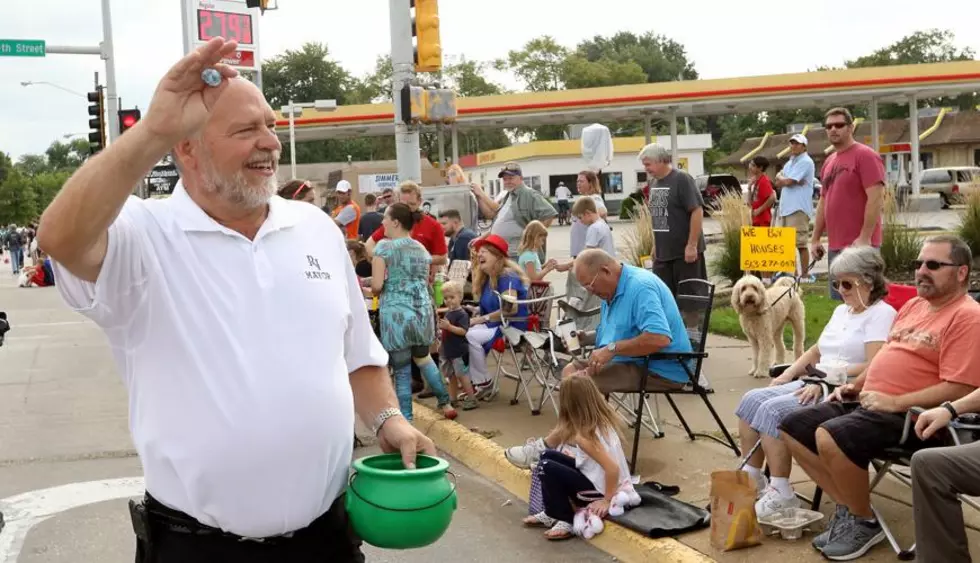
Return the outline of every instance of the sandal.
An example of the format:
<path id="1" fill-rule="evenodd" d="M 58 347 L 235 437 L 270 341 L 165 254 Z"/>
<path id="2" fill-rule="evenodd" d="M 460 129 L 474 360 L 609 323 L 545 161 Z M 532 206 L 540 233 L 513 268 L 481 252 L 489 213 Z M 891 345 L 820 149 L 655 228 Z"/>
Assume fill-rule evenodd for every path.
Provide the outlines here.
<path id="1" fill-rule="evenodd" d="M 574 537 L 573 528 L 571 524 L 563 521 L 557 521 L 543 536 L 550 541 L 560 541 L 569 539 Z"/>
<path id="2" fill-rule="evenodd" d="M 536 514 L 528 516 L 522 520 L 523 524 L 527 527 L 539 527 L 550 528 L 555 525 L 555 519 L 548 517 L 543 511 Z"/>

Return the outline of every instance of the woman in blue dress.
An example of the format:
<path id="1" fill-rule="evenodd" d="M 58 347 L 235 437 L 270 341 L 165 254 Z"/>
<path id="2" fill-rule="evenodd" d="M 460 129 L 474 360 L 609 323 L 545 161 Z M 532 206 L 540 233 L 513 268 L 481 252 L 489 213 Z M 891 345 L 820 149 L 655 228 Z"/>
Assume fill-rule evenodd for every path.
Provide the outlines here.
<path id="1" fill-rule="evenodd" d="M 466 335 L 469 346 L 470 376 L 479 400 L 488 400 L 492 398 L 492 379 L 486 366 L 486 356 L 496 339 L 501 337 L 501 316 L 525 318 L 530 314 L 526 305 L 509 305 L 505 302 L 501 311 L 501 301 L 495 294 L 519 300 L 527 299 L 528 278 L 516 263 L 508 259 L 508 243 L 500 236 L 491 234 L 476 241 L 473 246 L 476 253 L 473 275 L 472 290 L 474 298 L 479 298 L 479 315 L 472 318 Z M 526 321 L 516 321 L 508 324 L 519 330 L 526 330 Z"/>
<path id="2" fill-rule="evenodd" d="M 437 397 L 439 407 L 448 419 L 457 417 L 439 371 L 428 350 L 435 339 L 434 310 L 428 284 L 431 257 L 423 245 L 409 237 L 412 228 L 421 215 L 400 202 L 386 208 L 382 223 L 387 238 L 378 243 L 374 252 L 371 287 L 374 295 L 379 296 L 380 340 L 389 355 L 395 378 L 395 387 L 401 411 L 407 420 L 412 421 L 411 362 L 415 363 Z"/>

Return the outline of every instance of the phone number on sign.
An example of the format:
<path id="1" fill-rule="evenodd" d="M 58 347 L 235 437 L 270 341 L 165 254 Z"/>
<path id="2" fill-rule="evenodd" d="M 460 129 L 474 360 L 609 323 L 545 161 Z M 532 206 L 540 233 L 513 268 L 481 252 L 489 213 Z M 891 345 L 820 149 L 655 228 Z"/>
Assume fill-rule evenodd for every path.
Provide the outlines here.
<path id="1" fill-rule="evenodd" d="M 752 270 L 760 270 L 769 268 L 784 269 L 795 269 L 795 262 L 790 260 L 746 260 L 743 264 L 743 269 Z"/>

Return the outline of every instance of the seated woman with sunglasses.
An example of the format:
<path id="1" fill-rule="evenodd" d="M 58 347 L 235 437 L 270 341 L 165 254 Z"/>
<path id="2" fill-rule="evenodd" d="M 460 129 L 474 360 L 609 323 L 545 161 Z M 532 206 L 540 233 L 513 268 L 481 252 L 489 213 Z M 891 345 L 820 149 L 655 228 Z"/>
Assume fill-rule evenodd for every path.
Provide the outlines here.
<path id="1" fill-rule="evenodd" d="M 761 436 L 763 445 L 747 462 L 744 469 L 756 480 L 761 497 L 755 506 L 759 518 L 778 510 L 800 506 L 789 480 L 792 460 L 789 450 L 779 438 L 779 426 L 785 415 L 820 400 L 822 390 L 819 385 L 797 381 L 801 376 L 816 374 L 815 367 L 820 362 L 845 362 L 848 379 L 859 375 L 886 341 L 897 311 L 883 300 L 888 292 L 884 275 L 884 263 L 878 251 L 870 247 L 851 247 L 843 251 L 829 267 L 836 288 L 845 302 L 836 308 L 817 342 L 767 387 L 752 390 L 744 395 L 736 411 L 739 422 L 740 441 L 743 452 L 750 451 Z M 763 461 L 768 461 L 771 477 L 769 482 L 762 473 Z"/>

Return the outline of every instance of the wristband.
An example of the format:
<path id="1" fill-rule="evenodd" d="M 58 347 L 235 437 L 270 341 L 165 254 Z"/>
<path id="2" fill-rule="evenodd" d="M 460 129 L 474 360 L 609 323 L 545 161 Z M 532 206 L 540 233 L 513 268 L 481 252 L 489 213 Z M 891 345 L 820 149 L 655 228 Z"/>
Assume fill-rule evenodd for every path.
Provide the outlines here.
<path id="1" fill-rule="evenodd" d="M 400 409 L 389 407 L 382 410 L 377 416 L 374 421 L 373 428 L 375 435 L 379 433 L 384 424 L 390 419 L 397 416 L 402 416 Z"/>
<path id="2" fill-rule="evenodd" d="M 940 406 L 946 409 L 951 415 L 953 419 L 957 419 L 959 416 L 955 408 L 950 401 L 944 401 Z"/>

